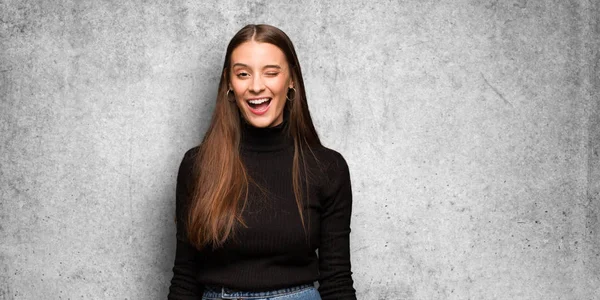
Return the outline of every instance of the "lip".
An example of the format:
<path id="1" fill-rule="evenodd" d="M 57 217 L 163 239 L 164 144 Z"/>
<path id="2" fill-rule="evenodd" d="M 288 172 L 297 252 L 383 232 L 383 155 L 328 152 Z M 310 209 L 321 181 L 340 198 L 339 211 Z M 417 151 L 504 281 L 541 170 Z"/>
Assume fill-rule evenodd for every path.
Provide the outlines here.
<path id="1" fill-rule="evenodd" d="M 269 109 L 271 105 L 273 99 L 270 97 L 256 97 L 252 98 L 249 98 L 245 100 L 246 104 L 250 111 L 251 112 L 255 115 L 260 115 L 258 116 L 265 114 Z M 263 99 L 266 98 L 270 101 L 267 107 L 263 109 L 256 109 L 250 106 L 250 105 L 248 101 L 252 100 Z"/>
<path id="2" fill-rule="evenodd" d="M 266 99 L 272 99 L 272 97 L 264 96 L 260 96 L 262 97 L 258 97 L 246 98 L 246 101 L 255 100 L 268 98 Z"/>

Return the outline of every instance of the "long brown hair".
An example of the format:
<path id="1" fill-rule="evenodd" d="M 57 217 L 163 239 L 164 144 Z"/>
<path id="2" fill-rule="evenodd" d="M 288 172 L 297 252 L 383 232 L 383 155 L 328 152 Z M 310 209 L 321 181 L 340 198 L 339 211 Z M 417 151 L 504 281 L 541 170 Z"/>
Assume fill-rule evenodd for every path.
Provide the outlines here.
<path id="1" fill-rule="evenodd" d="M 189 241 L 198 248 L 211 244 L 215 247 L 222 245 L 233 233 L 238 224 L 245 225 L 241 215 L 247 201 L 249 185 L 253 182 L 249 176 L 240 156 L 241 125 L 242 117 L 236 103 L 228 101 L 227 92 L 231 69 L 231 54 L 241 43 L 252 41 L 274 44 L 284 53 L 289 67 L 291 79 L 295 87 L 288 96 L 294 101 L 287 101 L 284 109 L 289 113 L 288 125 L 284 127 L 294 142 L 294 150 L 292 170 L 293 189 L 303 228 L 307 231 L 302 208 L 303 195 L 307 194 L 309 173 L 305 156 L 310 152 L 314 155 L 312 149 L 322 145 L 314 126 L 309 112 L 301 70 L 293 44 L 287 35 L 279 29 L 269 25 L 261 24 L 259 25 L 247 25 L 235 34 L 228 45 L 216 99 L 216 104 L 209 127 L 200 146 L 198 154 L 195 159 L 194 168 L 196 174 L 187 217 L 187 233 Z M 304 186 L 306 193 L 302 192 Z"/>

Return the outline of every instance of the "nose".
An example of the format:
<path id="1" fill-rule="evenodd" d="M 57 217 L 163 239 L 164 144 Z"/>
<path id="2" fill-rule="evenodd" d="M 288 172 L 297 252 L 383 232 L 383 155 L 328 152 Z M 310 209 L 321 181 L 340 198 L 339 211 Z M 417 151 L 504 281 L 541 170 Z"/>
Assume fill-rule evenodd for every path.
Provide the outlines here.
<path id="1" fill-rule="evenodd" d="M 253 76 L 253 78 L 252 82 L 250 86 L 250 91 L 254 93 L 260 93 L 265 88 L 263 80 L 261 76 Z"/>

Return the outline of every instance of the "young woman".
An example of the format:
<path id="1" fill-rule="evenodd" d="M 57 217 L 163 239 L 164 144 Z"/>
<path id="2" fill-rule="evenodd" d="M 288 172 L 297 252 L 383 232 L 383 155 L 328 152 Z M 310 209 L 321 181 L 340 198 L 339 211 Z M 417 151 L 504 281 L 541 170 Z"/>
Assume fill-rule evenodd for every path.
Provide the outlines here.
<path id="1" fill-rule="evenodd" d="M 310 116 L 300 66 L 292 43 L 284 32 L 270 25 L 247 25 L 234 36 L 228 45 L 213 116 L 208 130 L 201 144 L 187 151 L 182 159 L 177 178 L 176 199 L 177 249 L 168 299 L 356 299 L 351 272 L 349 241 L 352 198 L 349 169 L 342 155 L 321 145 Z M 318 291 L 313 284 L 316 280 L 319 284 Z"/>

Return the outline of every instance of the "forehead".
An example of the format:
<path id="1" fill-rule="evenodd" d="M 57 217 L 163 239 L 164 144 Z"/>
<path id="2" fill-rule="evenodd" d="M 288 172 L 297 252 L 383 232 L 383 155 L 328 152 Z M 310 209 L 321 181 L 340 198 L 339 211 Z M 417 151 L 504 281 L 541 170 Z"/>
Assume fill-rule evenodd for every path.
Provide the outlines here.
<path id="1" fill-rule="evenodd" d="M 277 64 L 283 67 L 287 65 L 285 54 L 275 45 L 268 43 L 262 43 L 254 41 L 249 41 L 241 44 L 233 50 L 231 57 L 231 65 L 238 63 L 244 64 L 250 66 L 256 66 Z"/>

